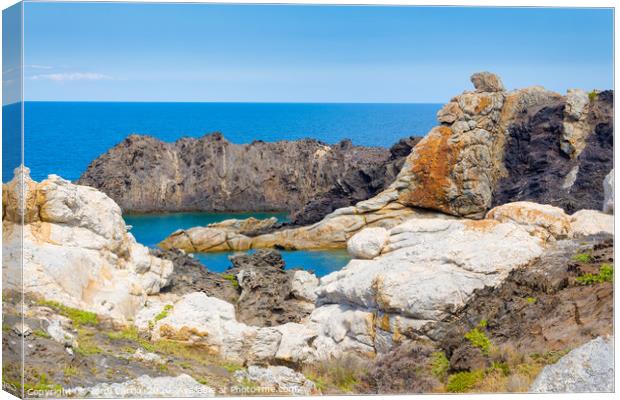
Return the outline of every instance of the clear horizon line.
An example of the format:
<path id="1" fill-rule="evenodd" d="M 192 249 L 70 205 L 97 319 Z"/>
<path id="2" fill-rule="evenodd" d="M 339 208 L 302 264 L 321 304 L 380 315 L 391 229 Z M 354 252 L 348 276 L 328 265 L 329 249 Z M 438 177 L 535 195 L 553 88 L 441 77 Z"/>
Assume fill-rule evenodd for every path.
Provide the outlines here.
<path id="1" fill-rule="evenodd" d="M 132 100 L 128 101 L 120 100 L 25 100 L 4 104 L 3 106 L 13 105 L 21 103 L 190 103 L 213 104 L 431 104 L 435 105 L 440 104 L 444 104 L 447 102 L 414 101 L 408 102 L 387 101 L 383 102 L 377 102 L 335 101 L 192 101 L 146 100 Z"/>

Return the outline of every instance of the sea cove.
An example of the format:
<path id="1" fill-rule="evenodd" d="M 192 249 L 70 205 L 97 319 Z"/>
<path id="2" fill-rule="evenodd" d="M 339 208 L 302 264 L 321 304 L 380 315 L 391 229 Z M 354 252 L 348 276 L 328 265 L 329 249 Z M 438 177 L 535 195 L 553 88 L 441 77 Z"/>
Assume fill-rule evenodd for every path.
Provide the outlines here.
<path id="1" fill-rule="evenodd" d="M 131 227 L 130 231 L 139 243 L 150 247 L 154 247 L 171 233 L 178 229 L 185 229 L 223 221 L 229 219 L 242 219 L 252 217 L 260 219 L 265 218 L 276 217 L 281 223 L 287 220 L 287 213 L 214 213 L 198 212 L 188 213 L 143 214 L 132 214 L 123 216 L 126 223 Z M 280 250 L 287 269 L 300 268 L 311 271 L 320 277 L 342 268 L 351 259 L 346 250 Z M 193 253 L 195 257 L 203 263 L 209 271 L 218 272 L 223 272 L 231 266 L 229 256 L 245 253 L 237 251 L 236 252 Z M 249 251 L 250 255 L 255 251 Z"/>

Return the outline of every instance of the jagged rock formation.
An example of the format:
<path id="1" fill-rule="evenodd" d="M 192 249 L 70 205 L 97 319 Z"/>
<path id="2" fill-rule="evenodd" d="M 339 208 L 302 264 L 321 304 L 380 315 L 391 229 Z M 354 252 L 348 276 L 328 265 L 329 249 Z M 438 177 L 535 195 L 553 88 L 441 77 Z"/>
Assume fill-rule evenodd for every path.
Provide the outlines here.
<path id="1" fill-rule="evenodd" d="M 289 269 L 285 270 L 285 264 L 279 252 L 275 250 L 259 250 L 252 254 L 245 254 L 230 256 L 231 266 L 222 273 L 211 272 L 198 260 L 177 249 L 165 250 L 151 250 L 155 256 L 172 261 L 175 269 L 170 277 L 170 283 L 166 288 L 162 289 L 162 293 L 179 296 L 200 291 L 210 297 L 218 298 L 234 305 L 238 321 L 255 326 L 270 326 L 293 322 L 300 322 L 312 312 L 316 298 L 314 292 L 319 282 L 315 275 L 303 270 Z"/>
<path id="2" fill-rule="evenodd" d="M 291 222 L 296 225 L 309 225 L 319 221 L 328 214 L 337 209 L 350 206 L 367 199 L 384 189 L 396 178 L 412 148 L 423 138 L 419 137 L 410 137 L 401 140 L 390 148 L 390 156 L 385 164 L 377 164 L 374 168 L 365 170 L 350 170 L 327 191 L 318 195 L 299 210 L 292 213 Z"/>
<path id="3" fill-rule="evenodd" d="M 109 197 L 93 188 L 75 185 L 54 175 L 39 183 L 30 180 L 28 168 L 17 168 L 15 178 L 3 187 L 3 277 L 6 287 L 21 290 L 35 292 L 49 300 L 57 301 L 70 306 L 88 310 L 122 319 L 134 315 L 144 302 L 147 295 L 158 293 L 160 289 L 168 284 L 172 268 L 172 262 L 151 256 L 147 248 L 137 243 L 126 227 L 119 208 Z"/>
<path id="4" fill-rule="evenodd" d="M 603 178 L 612 167 L 613 139 L 613 92 L 607 91 L 599 93 L 591 99 L 583 91 L 572 91 L 565 97 L 538 87 L 504 92 L 498 77 L 488 74 L 471 76 L 477 91 L 464 93 L 454 98 L 438 112 L 439 126 L 433 129 L 413 150 L 393 187 L 400 187 L 398 201 L 411 206 L 435 209 L 450 214 L 480 219 L 491 206 L 519 200 L 524 200 L 559 206 L 570 212 L 585 208 L 602 209 L 603 196 L 601 191 Z"/>
<path id="5" fill-rule="evenodd" d="M 488 286 L 474 291 L 466 306 L 437 323 L 428 325 L 412 343 L 405 342 L 379 357 L 368 369 L 367 381 L 376 394 L 386 390 L 399 393 L 410 391 L 436 391 L 438 375 L 432 371 L 437 367 L 432 361 L 431 353 L 440 352 L 446 356 L 444 376 L 464 371 L 479 372 L 492 370 L 494 365 L 503 364 L 509 369 L 469 390 L 475 392 L 483 391 L 520 392 L 528 391 L 539 370 L 546 364 L 556 362 L 559 357 L 599 336 L 606 336 L 613 333 L 613 282 L 608 281 L 584 285 L 576 280 L 585 274 L 595 274 L 604 266 L 614 263 L 613 238 L 609 233 L 577 239 L 567 239 L 549 243 L 539 258 L 524 266 L 511 271 L 503 282 L 496 286 Z M 596 357 L 589 370 L 587 365 L 574 364 L 569 368 L 550 367 L 555 373 L 541 375 L 555 378 L 568 371 L 568 378 L 545 380 L 546 391 L 553 387 L 574 391 L 576 381 L 585 385 L 581 371 L 590 372 L 593 391 L 605 390 L 606 385 L 599 385 L 610 376 L 597 368 L 610 359 L 607 355 Z M 465 336 L 474 329 L 488 339 L 489 347 L 486 353 Z M 415 361 L 415 368 L 401 368 Z M 386 382 L 382 379 L 391 376 L 397 377 Z M 589 256 L 574 260 L 577 254 Z"/>
<path id="6" fill-rule="evenodd" d="M 613 167 L 613 91 L 603 91 L 592 97 L 581 111 L 576 134 L 574 129 L 570 140 L 574 142 L 567 150 L 563 143 L 569 143 L 565 138 L 568 126 L 574 125 L 575 121 L 567 115 L 574 115 L 575 111 L 569 113 L 565 110 L 572 96 L 547 96 L 536 101 L 512 118 L 507 128 L 507 135 L 503 159 L 506 172 L 499 180 L 494 189 L 493 205 L 498 205 L 510 201 L 524 200 L 553 205 L 563 208 L 568 214 L 583 209 L 602 209 L 604 200 L 603 181 L 605 177 Z"/>
<path id="7" fill-rule="evenodd" d="M 165 143 L 151 136 L 132 135 L 92 162 L 77 183 L 100 189 L 117 202 L 125 212 L 202 210 L 207 211 L 264 211 L 279 210 L 298 211 L 309 201 L 308 209 L 293 219 L 297 222 L 307 222 L 311 219 L 319 219 L 337 207 L 346 206 L 369 197 L 387 186 L 400 169 L 398 157 L 386 149 L 354 146 L 348 140 L 332 146 L 310 139 L 269 143 L 258 141 L 241 145 L 230 143 L 219 132 L 198 138 L 182 138 L 173 143 Z M 338 200 L 333 206 L 328 203 Z"/>
<path id="8" fill-rule="evenodd" d="M 238 320 L 249 325 L 260 326 L 273 326 L 293 322 L 300 322 L 311 313 L 314 308 L 314 301 L 308 301 L 307 297 L 312 295 L 312 281 L 299 282 L 300 277 L 295 270 L 284 270 L 285 264 L 279 252 L 272 250 L 259 250 L 255 253 L 238 255 L 230 258 L 233 267 L 224 272 L 229 276 L 233 275 L 238 283 L 240 291 L 239 299 L 234 303 L 236 307 Z M 294 282 L 299 283 L 295 292 L 293 286 Z M 318 281 L 315 277 L 314 286 L 318 286 Z"/>
<path id="9" fill-rule="evenodd" d="M 170 283 L 160 291 L 163 293 L 171 293 L 175 295 L 182 295 L 195 292 L 203 292 L 209 296 L 216 297 L 231 303 L 235 303 L 239 296 L 238 290 L 234 286 L 230 279 L 226 279 L 220 274 L 209 271 L 200 261 L 178 249 L 167 250 L 151 249 L 151 253 L 158 258 L 169 260 L 173 263 L 173 271 L 170 277 Z"/>
<path id="10" fill-rule="evenodd" d="M 336 210 L 313 225 L 290 229 L 285 227 L 266 234 L 252 237 L 235 232 L 211 231 L 201 228 L 177 231 L 159 244 L 165 248 L 177 247 L 190 251 L 245 250 L 250 248 L 271 247 L 302 249 L 344 247 L 344 243 L 364 227 L 383 227 L 389 229 L 409 218 L 420 215 L 422 209 L 432 209 L 450 215 L 481 219 L 492 206 L 517 201 L 530 201 L 557 206 L 570 213 L 584 209 L 603 209 L 603 180 L 613 166 L 613 92 L 607 91 L 589 96 L 575 90 L 565 97 L 538 87 L 506 92 L 498 77 L 487 72 L 471 76 L 476 90 L 456 96 L 438 112 L 439 126 L 435 127 L 412 149 L 396 179 L 389 187 L 370 199 Z"/>

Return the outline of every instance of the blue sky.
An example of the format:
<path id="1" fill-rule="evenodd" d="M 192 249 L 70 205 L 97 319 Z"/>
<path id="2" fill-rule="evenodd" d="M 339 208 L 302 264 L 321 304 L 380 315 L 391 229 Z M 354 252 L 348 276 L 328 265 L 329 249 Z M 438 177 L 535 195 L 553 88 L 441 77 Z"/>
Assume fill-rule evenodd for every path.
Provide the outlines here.
<path id="1" fill-rule="evenodd" d="M 443 102 L 470 87 L 469 77 L 473 71 L 487 70 L 499 73 L 508 88 L 539 85 L 562 92 L 569 88 L 611 88 L 613 84 L 613 13 L 611 9 L 547 9 L 300 6 L 250 6 L 189 4 L 33 3 L 25 5 L 25 100 L 173 101 L 378 102 Z"/>

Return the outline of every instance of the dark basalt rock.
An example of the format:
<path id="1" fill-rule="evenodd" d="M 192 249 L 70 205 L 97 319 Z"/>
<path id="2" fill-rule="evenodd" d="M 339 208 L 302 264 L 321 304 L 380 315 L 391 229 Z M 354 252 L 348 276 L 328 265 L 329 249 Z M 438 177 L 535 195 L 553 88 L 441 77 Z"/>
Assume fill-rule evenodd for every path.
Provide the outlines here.
<path id="1" fill-rule="evenodd" d="M 174 267 L 170 284 L 161 290 L 164 293 L 169 292 L 181 295 L 196 292 L 203 292 L 209 296 L 218 298 L 234 304 L 240 295 L 231 281 L 226 279 L 219 274 L 210 271 L 198 260 L 180 250 L 175 249 L 167 250 L 155 249 L 150 251 L 154 256 L 172 261 Z"/>
<path id="2" fill-rule="evenodd" d="M 340 201 L 339 205 L 367 198 L 385 185 L 390 176 L 382 172 L 391 157 L 388 148 L 353 146 L 350 141 L 344 141 L 337 145 L 329 146 L 317 140 L 307 139 L 295 141 L 264 142 L 256 141 L 249 144 L 235 144 L 228 142 L 219 132 L 198 138 L 183 138 L 169 144 L 150 136 L 132 135 L 92 162 L 77 183 L 94 187 L 109 195 L 126 212 L 183 211 L 291 211 L 301 209 L 304 205 L 341 184 L 342 195 L 347 197 Z"/>
<path id="3" fill-rule="evenodd" d="M 233 266 L 224 273 L 236 276 L 241 293 L 236 303 L 237 315 L 238 320 L 250 325 L 261 326 L 273 326 L 293 322 L 299 322 L 313 311 L 314 305 L 302 300 L 296 299 L 292 293 L 291 281 L 295 270 L 285 270 L 285 264 L 279 252 L 274 250 L 258 250 L 252 254 L 244 254 L 230 257 Z"/>
<path id="4" fill-rule="evenodd" d="M 251 325 L 260 326 L 272 326 L 292 322 L 299 322 L 314 309 L 314 305 L 295 297 L 292 292 L 291 282 L 295 270 L 285 270 L 285 264 L 279 252 L 274 250 L 258 250 L 252 254 L 243 254 L 230 257 L 232 266 L 223 273 L 212 272 L 198 260 L 177 249 L 167 250 L 152 250 L 153 255 L 172 261 L 174 266 L 171 282 L 162 292 L 182 295 L 194 292 L 203 292 L 209 296 L 217 297 L 236 306 L 238 321 Z"/>
<path id="5" fill-rule="evenodd" d="M 401 140 L 390 148 L 390 156 L 386 163 L 368 164 L 357 170 L 350 170 L 329 189 L 304 205 L 302 209 L 292 214 L 291 223 L 298 225 L 308 225 L 319 221 L 326 215 L 339 208 L 346 207 L 367 199 L 382 191 L 394 181 L 411 150 L 422 138 L 413 136 Z"/>
<path id="6" fill-rule="evenodd" d="M 432 353 L 437 350 L 431 345 L 426 343 L 405 342 L 386 354 L 380 355 L 368 368 L 368 372 L 362 377 L 362 381 L 358 385 L 361 393 L 391 394 L 429 393 L 440 384 L 438 379 L 431 374 Z"/>
<path id="7" fill-rule="evenodd" d="M 564 98 L 551 100 L 548 104 L 540 104 L 517 117 L 509 126 L 504 156 L 504 164 L 508 173 L 506 177 L 499 180 L 494 191 L 493 206 L 515 201 L 530 201 L 558 206 L 570 214 L 581 209 L 602 209 L 604 196 L 603 191 L 603 179 L 613 167 L 613 91 L 605 91 L 598 94 L 591 105 L 587 120 L 590 132 L 586 139 L 587 146 L 576 159 L 571 159 L 561 151 L 559 141 L 563 128 L 562 124 L 564 117 Z M 574 169 L 578 169 L 575 181 L 572 185 L 566 183 L 566 177 Z"/>

